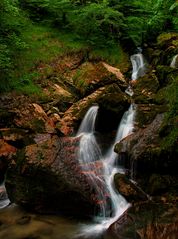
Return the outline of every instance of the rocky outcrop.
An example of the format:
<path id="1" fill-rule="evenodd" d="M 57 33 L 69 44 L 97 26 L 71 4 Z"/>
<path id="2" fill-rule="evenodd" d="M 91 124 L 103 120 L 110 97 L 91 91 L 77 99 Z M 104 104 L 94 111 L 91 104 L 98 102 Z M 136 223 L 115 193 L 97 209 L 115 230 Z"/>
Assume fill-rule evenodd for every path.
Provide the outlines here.
<path id="1" fill-rule="evenodd" d="M 80 138 L 58 138 L 57 136 L 43 135 L 37 135 L 35 139 L 37 143 L 18 151 L 16 158 L 13 159 L 9 165 L 6 178 L 6 186 L 10 200 L 31 210 L 42 213 L 64 213 L 68 215 L 83 216 L 88 216 L 93 215 L 95 209 L 97 211 L 97 198 L 95 192 L 94 186 L 88 179 L 87 173 L 82 171 L 77 160 L 77 150 Z"/>
<path id="2" fill-rule="evenodd" d="M 135 134 L 129 135 L 129 136 L 125 138 L 115 146 L 115 151 L 118 153 L 122 152 L 126 152 L 128 153 L 131 160 L 139 160 L 143 162 L 144 160 L 149 158 L 150 160 L 151 151 L 156 151 L 157 148 L 159 148 L 159 141 L 160 143 L 159 135 L 159 131 L 161 124 L 162 124 L 164 115 L 160 114 L 154 119 L 152 123 L 148 125 L 145 129 L 137 129 L 139 130 L 133 133 Z"/>
<path id="3" fill-rule="evenodd" d="M 73 133 L 77 126 L 84 116 L 86 112 L 93 104 L 97 104 L 100 106 L 100 110 L 105 110 L 109 112 L 114 112 L 118 117 L 118 114 L 121 118 L 123 112 L 124 112 L 125 108 L 127 108 L 129 104 L 129 99 L 126 94 L 123 93 L 117 85 L 118 84 L 113 84 L 100 88 L 90 95 L 82 99 L 74 104 L 67 110 L 62 118 L 60 123 L 59 125 L 59 129 L 66 135 Z"/>
<path id="4" fill-rule="evenodd" d="M 99 88 L 108 85 L 115 83 L 122 89 L 126 89 L 128 84 L 125 80 L 123 75 L 120 70 L 107 64 L 107 63 L 102 62 L 94 63 L 90 62 L 86 62 L 80 66 L 73 77 L 73 80 L 74 84 L 80 93 L 82 97 L 83 97 L 90 94 Z"/>

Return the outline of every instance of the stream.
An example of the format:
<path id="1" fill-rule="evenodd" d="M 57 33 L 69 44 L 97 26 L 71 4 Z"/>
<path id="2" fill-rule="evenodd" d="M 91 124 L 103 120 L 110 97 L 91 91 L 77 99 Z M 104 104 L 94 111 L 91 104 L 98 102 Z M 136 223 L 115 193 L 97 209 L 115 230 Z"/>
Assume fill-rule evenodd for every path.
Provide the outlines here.
<path id="1" fill-rule="evenodd" d="M 95 105 L 90 108 L 86 114 L 77 133 L 76 137 L 81 137 L 78 155 L 78 160 L 83 171 L 89 172 L 94 169 L 94 173 L 88 173 L 88 182 L 94 185 L 98 201 L 100 205 L 99 209 L 93 217 L 93 220 L 89 222 L 83 221 L 77 221 L 73 218 L 67 218 L 51 215 L 39 215 L 26 212 L 14 203 L 7 207 L 9 203 L 7 197 L 0 201 L 0 239 L 50 239 L 68 239 L 79 238 L 96 239 L 97 238 L 112 239 L 118 238 L 112 234 L 108 228 L 123 215 L 126 210 L 131 206 L 116 190 L 113 183 L 114 176 L 117 172 L 124 174 L 124 168 L 116 163 L 118 155 L 114 151 L 114 145 L 121 140 L 131 134 L 134 128 L 134 122 L 136 111 L 136 106 L 132 103 L 129 108 L 124 114 L 119 124 L 114 141 L 108 148 L 106 154 L 102 155 L 100 148 L 95 137 L 95 123 L 99 107 Z M 146 68 L 144 59 L 142 53 L 138 53 L 131 56 L 131 60 L 133 68 L 132 76 L 132 80 L 136 80 L 140 76 L 144 75 Z M 96 162 L 100 162 L 102 165 L 99 172 L 98 171 Z M 131 87 L 129 93 L 133 94 Z"/>

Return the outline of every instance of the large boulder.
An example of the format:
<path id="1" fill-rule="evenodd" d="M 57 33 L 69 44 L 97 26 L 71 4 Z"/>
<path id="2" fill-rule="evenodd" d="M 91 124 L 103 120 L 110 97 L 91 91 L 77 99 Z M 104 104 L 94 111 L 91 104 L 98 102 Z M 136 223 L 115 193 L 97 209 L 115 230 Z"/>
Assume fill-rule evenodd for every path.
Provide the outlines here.
<path id="1" fill-rule="evenodd" d="M 163 143 L 162 138 L 160 134 L 160 130 L 164 122 L 164 114 L 158 114 L 152 122 L 146 125 L 142 128 L 137 129 L 134 133 L 128 136 L 115 145 L 115 150 L 119 155 L 123 155 L 127 160 L 127 167 L 130 172 L 141 186 L 146 192 L 152 195 L 162 195 L 168 192 L 174 194 L 177 186 L 177 181 L 175 178 L 176 173 L 176 169 L 178 165 L 176 148 L 167 149 L 163 148 Z M 172 175 L 170 177 L 167 175 Z"/>
<path id="2" fill-rule="evenodd" d="M 10 200 L 29 209 L 42 213 L 64 213 L 69 215 L 84 216 L 93 215 L 94 211 L 98 209 L 97 201 L 97 197 L 94 186 L 89 179 L 88 172 L 83 172 L 77 160 L 77 151 L 79 144 L 80 138 L 58 138 L 57 136 L 45 135 L 37 135 L 35 139 L 37 144 L 30 145 L 18 152 L 16 158 L 13 159 L 9 165 L 6 178 L 6 186 Z"/>
<path id="3" fill-rule="evenodd" d="M 114 113 L 114 117 L 115 115 L 117 120 L 118 119 L 120 119 L 123 113 L 128 106 L 129 104 L 129 99 L 127 95 L 121 91 L 118 85 L 114 83 L 115 84 L 108 85 L 104 87 L 100 87 L 99 89 L 95 91 L 91 94 L 77 102 L 72 105 L 64 114 L 59 125 L 59 129 L 66 135 L 68 135 L 74 132 L 83 118 L 88 109 L 94 104 L 99 104 L 100 108 L 99 112 L 107 111 L 109 115 L 109 113 Z M 105 120 L 103 116 L 102 121 Z M 112 118 L 110 114 L 110 118 L 114 119 Z"/>
<path id="4" fill-rule="evenodd" d="M 125 89 L 127 88 L 127 84 L 125 80 L 123 75 L 120 70 L 107 64 L 107 63 L 102 62 L 94 63 L 90 62 L 86 62 L 80 66 L 73 77 L 73 80 L 74 84 L 80 93 L 82 97 L 83 97 L 90 94 L 99 88 L 106 85 L 114 83 L 119 84 L 117 85 L 121 87 L 121 89 Z"/>

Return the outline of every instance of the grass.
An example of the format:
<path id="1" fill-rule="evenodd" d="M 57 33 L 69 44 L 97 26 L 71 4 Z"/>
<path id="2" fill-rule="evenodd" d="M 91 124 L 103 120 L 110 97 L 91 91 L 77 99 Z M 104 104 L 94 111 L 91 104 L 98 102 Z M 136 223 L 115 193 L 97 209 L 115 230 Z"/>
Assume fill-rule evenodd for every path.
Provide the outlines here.
<path id="1" fill-rule="evenodd" d="M 22 92 L 26 94 L 40 94 L 40 89 L 35 82 L 40 78 L 40 74 L 36 69 L 39 64 L 45 64 L 50 63 L 54 59 L 68 53 L 82 51 L 88 51 L 89 49 L 90 58 L 99 59 L 106 61 L 111 64 L 115 64 L 116 65 L 122 62 L 123 58 L 123 52 L 120 46 L 116 45 L 112 45 L 112 47 L 99 48 L 95 48 L 91 49 L 86 43 L 81 41 L 72 33 L 57 30 L 47 25 L 37 25 L 30 23 L 29 24 L 28 28 L 24 29 L 22 37 L 22 41 L 24 41 L 27 47 L 14 55 L 15 66 L 12 77 L 13 79 L 12 83 L 12 87 L 16 90 Z"/>
<path id="2" fill-rule="evenodd" d="M 91 50 L 90 55 L 91 58 L 100 58 L 104 61 L 106 61 L 111 64 L 116 65 L 117 65 L 122 62 L 123 58 L 123 52 L 121 47 L 120 46 L 120 45 L 113 44 L 113 45 L 109 47 L 110 46 L 103 48 L 98 48 Z"/>

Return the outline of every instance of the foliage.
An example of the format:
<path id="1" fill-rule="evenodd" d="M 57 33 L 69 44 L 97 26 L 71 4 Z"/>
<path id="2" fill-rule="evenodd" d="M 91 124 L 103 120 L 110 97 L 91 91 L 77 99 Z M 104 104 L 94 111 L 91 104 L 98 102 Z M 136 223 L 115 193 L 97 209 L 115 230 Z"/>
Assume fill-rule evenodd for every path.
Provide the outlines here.
<path id="1" fill-rule="evenodd" d="M 1 79 L 0 90 L 3 90 L 9 88 L 10 82 L 10 78 L 11 72 L 13 68 L 13 58 L 16 53 L 17 50 L 21 50 L 25 48 L 26 44 L 21 40 L 21 32 L 23 25 L 23 15 L 20 11 L 17 6 L 18 1 L 8 0 L 2 0 L 0 3 L 0 73 Z"/>
<path id="2" fill-rule="evenodd" d="M 123 25 L 123 14 L 111 8 L 110 8 L 105 4 L 104 3 L 100 4 L 93 3 L 88 5 L 87 5 L 81 9 L 75 11 L 75 20 L 71 22 L 71 26 L 75 29 L 76 33 L 91 45 L 96 45 L 94 44 L 100 45 L 104 43 L 105 44 L 112 40 L 113 39 L 119 39 Z"/>
<path id="3" fill-rule="evenodd" d="M 1 78 L 0 89 L 1 91 L 18 84 L 11 82 L 15 75 L 21 83 L 21 76 L 28 73 L 29 69 L 35 65 L 38 61 L 43 61 L 51 59 L 53 55 L 61 54 L 70 49 L 78 49 L 83 47 L 89 50 L 91 54 L 96 55 L 97 51 L 101 56 L 105 54 L 104 58 L 110 58 L 109 54 L 112 54 L 119 42 L 124 43 L 129 48 L 134 48 L 149 40 L 153 41 L 161 31 L 176 31 L 178 24 L 177 11 L 178 5 L 176 0 L 126 0 L 34 0 L 1 0 L 0 5 L 0 72 Z M 43 34 L 39 29 L 39 35 L 42 34 L 40 39 L 37 32 L 32 31 L 38 27 L 34 27 L 34 22 L 40 26 L 44 25 L 43 29 L 50 28 L 55 34 L 54 38 L 61 38 L 55 42 L 52 39 L 52 33 L 47 32 Z M 19 71 L 21 64 L 22 72 Z"/>
<path id="4" fill-rule="evenodd" d="M 177 76 L 173 76 L 172 83 L 169 85 L 164 89 L 164 96 L 168 103 L 169 107 L 169 109 L 166 115 L 165 120 L 163 126 L 163 130 L 165 131 L 164 127 L 165 128 L 167 128 L 167 134 L 165 138 L 163 139 L 162 146 L 165 149 L 169 149 L 173 147 L 177 148 L 175 149 L 177 150 L 178 134 L 178 76 L 176 75 Z"/>

